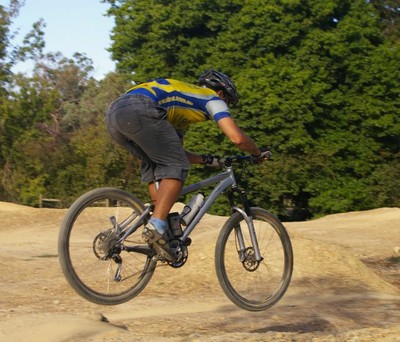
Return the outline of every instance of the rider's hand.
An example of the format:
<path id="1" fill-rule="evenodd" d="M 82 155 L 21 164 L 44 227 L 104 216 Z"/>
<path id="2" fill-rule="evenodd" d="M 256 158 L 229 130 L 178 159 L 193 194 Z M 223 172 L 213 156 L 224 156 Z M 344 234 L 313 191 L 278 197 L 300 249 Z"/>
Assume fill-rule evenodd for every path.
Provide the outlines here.
<path id="1" fill-rule="evenodd" d="M 216 156 L 208 155 L 201 155 L 201 156 L 203 160 L 202 164 L 203 164 L 209 167 L 220 168 L 222 165 L 220 161 L 220 157 Z"/>
<path id="2" fill-rule="evenodd" d="M 263 148 L 260 149 L 260 154 L 256 156 L 252 155 L 251 154 L 251 159 L 252 163 L 256 163 L 257 164 L 263 162 L 263 161 L 271 158 L 271 152 L 267 150 L 269 149 Z"/>

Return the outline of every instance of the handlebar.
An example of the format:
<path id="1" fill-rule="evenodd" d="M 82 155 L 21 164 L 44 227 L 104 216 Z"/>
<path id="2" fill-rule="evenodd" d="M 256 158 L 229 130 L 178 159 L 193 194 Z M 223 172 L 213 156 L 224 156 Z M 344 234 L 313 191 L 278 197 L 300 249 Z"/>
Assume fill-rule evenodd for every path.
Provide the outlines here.
<path id="1" fill-rule="evenodd" d="M 220 163 L 225 166 L 227 167 L 231 166 L 235 162 L 240 164 L 244 162 L 254 163 L 254 158 L 253 160 L 252 156 L 246 155 L 248 156 L 237 155 L 239 156 L 235 156 L 223 158 L 220 159 Z M 263 159 L 266 160 L 273 160 L 271 159 L 272 153 L 269 151 L 264 151 L 265 155 Z"/>

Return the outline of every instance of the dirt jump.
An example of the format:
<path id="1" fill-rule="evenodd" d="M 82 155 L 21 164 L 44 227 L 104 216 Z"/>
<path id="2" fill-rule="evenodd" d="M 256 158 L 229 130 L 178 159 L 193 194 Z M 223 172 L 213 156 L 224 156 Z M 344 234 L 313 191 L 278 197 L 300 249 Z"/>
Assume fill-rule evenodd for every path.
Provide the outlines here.
<path id="1" fill-rule="evenodd" d="M 57 241 L 60 224 L 67 210 L 60 209 L 39 209 L 0 202 L 0 281 L 2 292 L 0 299 L 0 341 L 32 342 L 91 341 L 95 342 L 132 341 L 400 341 L 400 208 L 384 208 L 367 211 L 331 215 L 311 221 L 284 223 L 292 239 L 295 261 L 292 281 L 286 294 L 278 304 L 266 311 L 250 312 L 238 308 L 226 298 L 219 286 L 214 268 L 214 251 L 217 234 L 227 217 L 206 215 L 191 236 L 193 241 L 189 249 L 189 260 L 180 270 L 159 265 L 150 283 L 140 295 L 127 303 L 116 306 L 102 306 L 90 303 L 75 293 L 67 283 L 60 269 L 57 253 Z"/>

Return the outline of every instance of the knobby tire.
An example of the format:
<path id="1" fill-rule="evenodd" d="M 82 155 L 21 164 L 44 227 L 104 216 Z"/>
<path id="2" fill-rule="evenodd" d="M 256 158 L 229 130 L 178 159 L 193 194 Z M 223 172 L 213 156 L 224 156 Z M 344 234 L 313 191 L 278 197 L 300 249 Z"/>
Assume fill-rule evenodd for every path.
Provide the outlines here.
<path id="1" fill-rule="evenodd" d="M 108 255 L 117 238 L 110 216 L 114 218 L 119 225 L 127 222 L 131 224 L 144 210 L 143 204 L 131 194 L 123 190 L 112 188 L 98 188 L 83 195 L 74 202 L 67 212 L 60 229 L 58 243 L 58 251 L 61 268 L 67 280 L 71 286 L 79 295 L 92 302 L 104 305 L 114 305 L 126 302 L 139 294 L 146 286 L 154 273 L 157 261 L 144 253 L 121 250 L 113 260 Z M 141 239 L 141 226 L 140 228 L 125 240 L 124 244 L 148 248 Z M 115 278 L 119 264 L 115 261 L 121 261 L 120 273 L 117 282 Z"/>
<path id="2" fill-rule="evenodd" d="M 215 263 L 216 271 L 220 285 L 227 297 L 236 305 L 246 310 L 253 311 L 260 311 L 268 309 L 277 303 L 287 290 L 291 279 L 293 268 L 293 252 L 289 236 L 285 228 L 277 218 L 262 208 L 251 208 L 251 213 L 253 220 L 261 255 L 263 259 L 259 264 L 255 261 L 247 225 L 242 215 L 236 211 L 227 221 L 221 231 L 217 240 L 215 252 Z M 239 251 L 236 231 L 240 228 L 246 244 L 244 251 Z"/>

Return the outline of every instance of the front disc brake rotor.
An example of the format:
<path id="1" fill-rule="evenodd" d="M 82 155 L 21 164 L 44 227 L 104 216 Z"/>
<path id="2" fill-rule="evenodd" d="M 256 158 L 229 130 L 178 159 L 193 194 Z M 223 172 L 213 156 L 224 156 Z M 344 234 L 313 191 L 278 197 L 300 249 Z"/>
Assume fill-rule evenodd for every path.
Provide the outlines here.
<path id="1" fill-rule="evenodd" d="M 254 272 L 258 267 L 259 265 L 259 261 L 256 260 L 255 257 L 254 251 L 252 247 L 249 247 L 245 249 L 244 254 L 244 259 L 242 262 L 243 266 L 246 270 L 250 272 Z"/>

